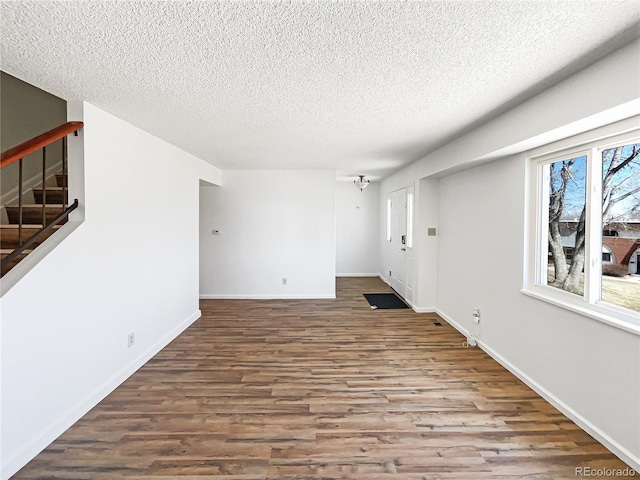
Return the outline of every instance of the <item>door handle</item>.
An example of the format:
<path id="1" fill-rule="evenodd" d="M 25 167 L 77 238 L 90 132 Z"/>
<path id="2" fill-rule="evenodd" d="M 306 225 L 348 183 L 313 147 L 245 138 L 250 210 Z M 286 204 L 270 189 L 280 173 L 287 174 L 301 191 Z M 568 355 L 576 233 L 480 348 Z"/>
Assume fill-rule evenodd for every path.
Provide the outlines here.
<path id="1" fill-rule="evenodd" d="M 404 245 L 406 244 L 406 235 L 402 235 L 401 238 L 401 244 Z"/>

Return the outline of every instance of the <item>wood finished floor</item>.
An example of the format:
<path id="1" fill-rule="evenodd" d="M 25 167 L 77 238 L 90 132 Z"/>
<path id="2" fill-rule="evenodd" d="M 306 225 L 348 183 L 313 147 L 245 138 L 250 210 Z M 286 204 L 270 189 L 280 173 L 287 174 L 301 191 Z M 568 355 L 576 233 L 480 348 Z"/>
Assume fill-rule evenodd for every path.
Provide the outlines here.
<path id="1" fill-rule="evenodd" d="M 493 479 L 497 478 L 574 479 L 576 467 L 627 468 L 622 462 L 480 350 L 462 348 L 463 336 L 434 314 L 417 314 L 410 310 L 372 310 L 361 294 L 390 291 L 379 279 L 337 279 L 337 300 L 261 301 L 235 300 L 203 300 L 201 318 L 13 477 L 17 479 L 304 479 Z"/>

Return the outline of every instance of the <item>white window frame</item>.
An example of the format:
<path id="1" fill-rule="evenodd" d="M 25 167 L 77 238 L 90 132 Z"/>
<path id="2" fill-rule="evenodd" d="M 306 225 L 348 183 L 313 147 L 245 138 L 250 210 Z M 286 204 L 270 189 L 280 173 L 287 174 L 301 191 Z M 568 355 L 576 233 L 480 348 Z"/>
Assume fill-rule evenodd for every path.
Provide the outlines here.
<path id="1" fill-rule="evenodd" d="M 629 119 L 547 145 L 527 152 L 527 215 L 525 245 L 524 283 L 522 293 L 578 313 L 640 336 L 640 313 L 602 302 L 600 284 L 602 264 L 601 186 L 602 168 L 601 152 L 609 148 L 640 141 L 640 116 Z M 580 296 L 546 285 L 546 270 L 543 263 L 548 261 L 546 213 L 548 209 L 548 178 L 543 178 L 549 164 L 558 161 L 577 157 L 587 155 L 587 186 L 586 191 L 587 215 L 585 229 L 586 239 L 584 296 Z"/>

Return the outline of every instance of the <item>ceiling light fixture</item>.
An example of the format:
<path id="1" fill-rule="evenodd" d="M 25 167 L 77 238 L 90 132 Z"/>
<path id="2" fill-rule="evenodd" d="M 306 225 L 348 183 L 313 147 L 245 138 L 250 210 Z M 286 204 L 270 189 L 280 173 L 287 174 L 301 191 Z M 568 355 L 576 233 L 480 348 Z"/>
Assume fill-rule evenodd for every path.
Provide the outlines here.
<path id="1" fill-rule="evenodd" d="M 359 175 L 359 179 L 354 180 L 354 184 L 362 191 L 363 189 L 367 187 L 370 182 L 369 180 L 365 180 L 364 175 Z"/>

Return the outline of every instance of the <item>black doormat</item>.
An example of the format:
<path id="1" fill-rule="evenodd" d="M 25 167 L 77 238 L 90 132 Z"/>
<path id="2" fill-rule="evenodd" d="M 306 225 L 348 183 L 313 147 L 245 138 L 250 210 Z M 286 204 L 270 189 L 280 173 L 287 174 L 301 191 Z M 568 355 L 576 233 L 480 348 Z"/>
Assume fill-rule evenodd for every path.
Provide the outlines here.
<path id="1" fill-rule="evenodd" d="M 363 294 L 371 306 L 372 309 L 406 309 L 410 307 L 405 304 L 396 294 L 392 293 L 379 293 L 377 294 Z"/>

